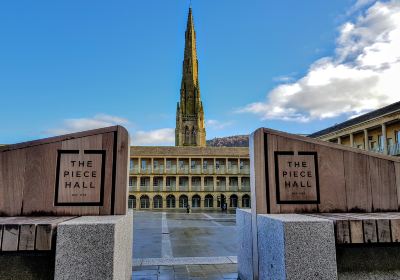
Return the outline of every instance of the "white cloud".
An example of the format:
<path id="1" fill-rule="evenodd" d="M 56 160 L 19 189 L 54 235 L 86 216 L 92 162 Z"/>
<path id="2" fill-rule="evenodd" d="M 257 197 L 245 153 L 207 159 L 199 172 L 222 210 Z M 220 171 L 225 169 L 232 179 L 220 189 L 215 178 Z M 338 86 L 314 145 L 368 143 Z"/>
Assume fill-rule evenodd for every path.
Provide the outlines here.
<path id="1" fill-rule="evenodd" d="M 138 131 L 134 132 L 131 139 L 132 139 L 132 145 L 137 145 L 135 146 L 144 145 L 174 145 L 175 143 L 175 129 L 171 128 L 162 128 L 160 129 L 153 130 L 147 131 Z"/>
<path id="2" fill-rule="evenodd" d="M 226 122 L 222 122 L 217 120 L 210 119 L 206 121 L 206 124 L 207 128 L 212 128 L 210 129 L 218 130 L 223 129 L 233 124 L 232 123 L 231 121 Z"/>
<path id="3" fill-rule="evenodd" d="M 350 8 L 346 14 L 348 15 L 348 16 L 352 14 L 369 5 L 370 5 L 376 1 L 377 0 L 357 0 L 354 5 Z"/>
<path id="4" fill-rule="evenodd" d="M 276 82 L 286 83 L 291 82 L 295 79 L 294 76 L 297 73 L 293 72 L 288 75 L 283 75 L 275 77 L 272 78 L 273 81 Z"/>
<path id="5" fill-rule="evenodd" d="M 50 135 L 58 135 L 65 134 L 82 131 L 99 128 L 117 125 L 121 125 L 128 124 L 128 120 L 120 117 L 103 114 L 98 114 L 91 118 L 77 118 L 65 119 L 62 125 L 58 128 L 48 130 L 43 133 Z"/>
<path id="6" fill-rule="evenodd" d="M 400 60 L 400 1 L 394 0 L 387 2 L 377 2 L 369 7 L 366 11 L 353 22 L 347 22 L 340 27 L 334 56 L 322 58 L 312 64 L 305 76 L 294 82 L 281 84 L 268 93 L 266 102 L 251 103 L 237 111 L 256 114 L 263 119 L 271 119 L 292 120 L 301 122 L 338 116 L 344 114 L 348 116 L 357 115 L 364 112 L 369 111 L 400 100 L 399 86 Z M 360 7 L 368 4 L 372 1 L 358 1 Z"/>
<path id="7" fill-rule="evenodd" d="M 44 134 L 49 135 L 59 135 L 82 131 L 99 128 L 117 125 L 126 125 L 130 122 L 125 118 L 103 114 L 98 114 L 90 118 L 77 118 L 65 119 L 60 127 L 54 129 L 50 129 L 44 132 Z M 175 130 L 171 128 L 162 128 L 157 130 L 143 131 L 141 130 L 130 132 L 132 145 L 174 145 L 175 141 Z"/>

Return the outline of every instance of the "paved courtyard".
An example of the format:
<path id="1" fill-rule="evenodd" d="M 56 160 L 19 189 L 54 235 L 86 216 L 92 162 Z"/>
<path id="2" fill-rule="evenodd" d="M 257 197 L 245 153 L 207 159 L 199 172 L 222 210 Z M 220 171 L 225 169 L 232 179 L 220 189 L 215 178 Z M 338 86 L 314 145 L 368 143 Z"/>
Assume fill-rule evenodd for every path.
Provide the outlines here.
<path id="1" fill-rule="evenodd" d="M 191 213 L 177 212 L 134 211 L 133 264 L 133 279 L 237 279 L 237 246 L 235 220 L 235 214 L 216 212 Z"/>

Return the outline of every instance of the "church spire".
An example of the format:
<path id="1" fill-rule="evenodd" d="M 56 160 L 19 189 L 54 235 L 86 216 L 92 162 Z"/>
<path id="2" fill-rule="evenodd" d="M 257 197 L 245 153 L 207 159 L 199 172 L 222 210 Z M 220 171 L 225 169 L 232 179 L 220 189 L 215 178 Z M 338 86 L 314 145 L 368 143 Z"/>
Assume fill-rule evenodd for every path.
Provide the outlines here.
<path id="1" fill-rule="evenodd" d="M 180 102 L 178 102 L 176 123 L 176 146 L 206 146 L 205 138 L 204 115 L 203 108 L 201 100 L 198 73 L 198 63 L 196 45 L 196 35 L 193 18 L 192 9 L 190 6 L 188 14 L 185 36 L 185 44 L 181 86 L 180 95 Z"/>
<path id="2" fill-rule="evenodd" d="M 192 81 L 194 85 L 197 85 L 198 79 L 198 65 L 196 45 L 196 36 L 193 18 L 192 9 L 190 6 L 189 10 L 187 22 L 187 26 L 185 34 L 185 47 L 184 56 L 183 75 L 183 79 L 188 78 Z"/>

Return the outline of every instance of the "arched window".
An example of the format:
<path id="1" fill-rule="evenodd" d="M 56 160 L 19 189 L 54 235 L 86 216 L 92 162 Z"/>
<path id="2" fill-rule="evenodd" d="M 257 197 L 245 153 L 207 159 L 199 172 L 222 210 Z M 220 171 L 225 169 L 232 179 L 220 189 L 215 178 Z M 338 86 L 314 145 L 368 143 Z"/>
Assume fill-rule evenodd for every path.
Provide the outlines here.
<path id="1" fill-rule="evenodd" d="M 163 208 L 163 204 L 162 197 L 159 195 L 155 195 L 153 199 L 153 208 Z"/>
<path id="2" fill-rule="evenodd" d="M 175 208 L 176 206 L 175 196 L 170 194 L 170 195 L 167 196 L 167 208 Z"/>
<path id="3" fill-rule="evenodd" d="M 250 208 L 250 196 L 246 194 L 242 196 L 242 207 L 245 208 Z"/>
<path id="4" fill-rule="evenodd" d="M 212 208 L 213 206 L 213 196 L 210 194 L 209 194 L 205 196 L 204 207 L 208 208 Z"/>
<path id="5" fill-rule="evenodd" d="M 228 206 L 236 208 L 237 207 L 238 199 L 237 195 L 234 194 L 230 196 L 230 205 Z"/>
<path id="6" fill-rule="evenodd" d="M 128 202 L 128 208 L 133 209 L 137 208 L 136 207 L 136 197 L 133 195 L 129 195 Z"/>
<path id="7" fill-rule="evenodd" d="M 181 195 L 179 198 L 179 208 L 186 208 L 188 204 L 188 197 L 185 195 Z"/>
<path id="8" fill-rule="evenodd" d="M 185 129 L 185 144 L 188 144 L 186 145 L 190 144 L 190 131 L 188 126 L 186 126 Z"/>
<path id="9" fill-rule="evenodd" d="M 197 140 L 196 142 L 196 134 L 197 134 L 195 129 L 193 126 L 192 130 L 192 134 L 191 132 L 192 138 L 192 144 L 196 144 Z"/>
<path id="10" fill-rule="evenodd" d="M 192 208 L 196 208 L 201 207 L 200 203 L 201 199 L 199 195 L 194 195 L 192 198 Z"/>
<path id="11" fill-rule="evenodd" d="M 140 198 L 140 207 L 143 209 L 149 208 L 150 206 L 150 201 L 148 196 L 146 195 L 142 195 Z"/>

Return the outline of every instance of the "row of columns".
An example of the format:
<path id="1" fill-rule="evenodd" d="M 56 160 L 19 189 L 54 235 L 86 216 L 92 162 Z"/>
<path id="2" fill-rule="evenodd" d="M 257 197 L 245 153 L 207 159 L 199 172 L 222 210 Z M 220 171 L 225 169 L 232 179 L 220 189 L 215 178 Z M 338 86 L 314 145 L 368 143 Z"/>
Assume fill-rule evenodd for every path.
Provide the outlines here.
<path id="1" fill-rule="evenodd" d="M 387 155 L 388 153 L 387 141 L 386 132 L 386 124 L 384 123 L 382 125 L 381 123 L 382 137 L 383 144 L 382 142 L 383 149 L 383 153 Z M 363 129 L 364 139 L 364 149 L 366 150 L 370 150 L 368 136 L 368 129 Z M 350 146 L 353 147 L 354 147 L 354 134 L 353 132 L 349 134 L 350 138 Z M 343 136 L 341 136 L 337 138 L 338 145 L 339 144 L 341 144 L 341 137 Z"/>
<path id="2" fill-rule="evenodd" d="M 239 176 L 233 178 L 237 178 L 238 185 L 237 186 L 233 185 L 229 185 L 229 178 L 231 177 L 225 177 L 224 175 L 225 181 L 225 186 L 226 190 L 231 190 L 233 186 L 238 188 L 232 191 L 242 191 L 242 178 L 248 178 L 248 182 L 249 181 L 249 177 L 245 177 Z M 128 186 L 131 188 L 135 188 L 134 191 L 140 191 L 140 176 L 137 176 L 136 185 Z M 162 189 L 163 191 L 167 191 L 166 178 L 170 176 L 158 176 L 163 179 L 161 180 L 163 181 L 162 185 Z M 157 176 L 150 176 L 150 183 L 148 192 L 149 191 L 154 191 L 154 177 L 159 177 Z M 203 176 L 199 176 L 200 178 L 200 190 L 198 191 L 205 191 L 205 186 L 204 181 L 205 177 Z M 184 176 L 188 178 L 188 191 L 192 191 L 193 186 L 192 183 L 192 176 L 186 176 Z M 218 177 L 223 177 L 221 176 L 209 176 L 213 178 L 213 187 L 224 187 L 222 186 L 217 186 L 216 181 Z M 180 187 L 179 184 L 179 177 L 172 177 L 175 178 L 175 187 Z M 250 185 L 250 181 L 248 184 L 244 186 L 248 187 L 243 191 L 249 191 Z"/>
<path id="3" fill-rule="evenodd" d="M 239 158 L 235 160 L 237 165 L 236 169 L 236 173 L 249 174 L 249 159 L 241 158 Z M 225 161 L 224 165 L 223 165 L 226 171 L 223 172 L 226 172 L 231 169 L 226 167 L 230 166 L 228 164 L 231 159 L 229 158 L 212 158 L 213 162 L 213 169 L 214 173 L 218 173 L 218 170 L 216 166 L 216 163 L 218 159 L 224 159 Z M 200 169 L 199 174 L 203 174 L 206 169 L 202 168 L 204 167 L 204 160 L 210 160 L 207 158 L 193 158 L 196 162 L 200 159 Z M 137 171 L 138 173 L 142 173 L 142 159 L 149 159 L 140 157 L 135 159 L 139 160 L 138 161 L 138 167 Z M 184 158 L 188 160 L 188 174 L 191 174 L 192 170 L 191 166 L 192 158 Z M 163 172 L 163 173 L 167 173 L 167 158 L 163 158 L 164 163 Z M 150 173 L 154 173 L 154 158 L 151 158 L 151 162 Z M 183 159 L 183 158 L 176 158 L 176 173 L 179 173 L 179 159 Z M 243 169 L 240 169 L 240 165 L 241 159 L 244 163 L 248 163 L 247 164 L 243 164 Z M 131 160 L 134 160 L 134 158 L 131 158 Z M 192 174 L 196 174 L 198 173 L 194 173 Z"/>
<path id="4" fill-rule="evenodd" d="M 213 207 L 205 207 L 205 198 L 201 197 L 200 198 L 200 207 L 198 208 L 218 209 L 221 207 L 216 205 L 218 200 L 213 195 Z M 167 203 L 167 198 L 162 197 L 162 208 L 166 208 L 168 209 L 173 208 L 178 208 L 179 210 L 179 197 L 175 197 L 175 207 L 174 207 L 167 208 Z M 243 200 L 243 196 L 237 196 L 237 207 L 244 207 Z M 154 209 L 154 197 L 147 196 L 149 197 L 149 207 L 150 209 Z M 140 197 L 136 197 L 136 208 L 141 208 L 141 204 Z M 230 206 L 230 196 L 226 195 L 225 201 L 227 204 L 229 208 Z M 192 207 L 192 198 L 188 196 L 188 201 L 190 206 Z M 248 195 L 248 196 L 250 200 L 250 196 Z"/>

